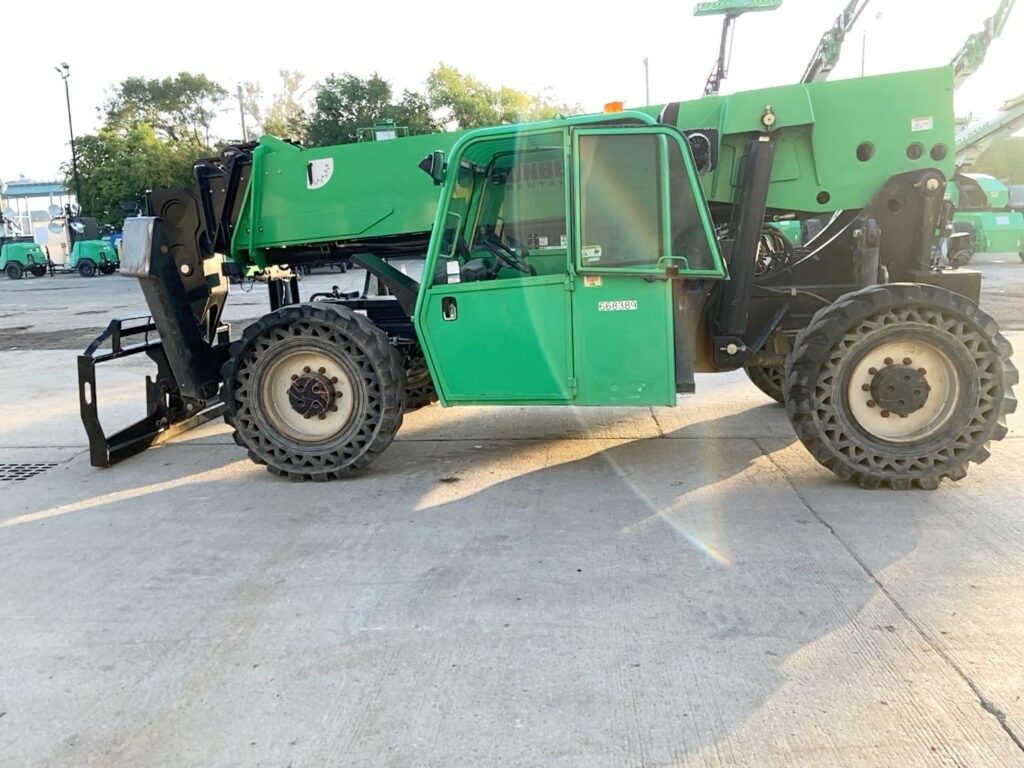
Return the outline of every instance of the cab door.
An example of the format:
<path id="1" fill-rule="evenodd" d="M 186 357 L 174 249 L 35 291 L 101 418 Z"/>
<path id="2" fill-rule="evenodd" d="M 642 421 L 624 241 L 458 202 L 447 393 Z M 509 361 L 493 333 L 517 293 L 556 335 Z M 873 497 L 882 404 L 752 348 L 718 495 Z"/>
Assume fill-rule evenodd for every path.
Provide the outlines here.
<path id="1" fill-rule="evenodd" d="M 558 244 L 566 238 L 568 197 L 565 171 L 568 137 L 565 130 L 537 132 L 519 131 L 485 137 L 468 145 L 450 161 L 456 166 L 447 188 L 446 236 L 439 239 L 435 274 L 424 275 L 425 284 L 417 311 L 417 331 L 442 403 L 528 403 L 555 404 L 573 401 L 569 267 L 565 248 L 541 247 L 525 234 L 545 230 L 544 243 Z M 525 254 L 532 247 L 522 272 L 494 260 L 480 245 L 481 231 L 521 246 L 515 250 Z M 462 270 L 483 257 L 499 269 L 484 279 L 468 281 Z M 549 171 L 542 180 L 524 173 L 539 162 Z M 499 202 L 492 205 L 487 200 L 496 195 Z"/>
<path id="2" fill-rule="evenodd" d="M 677 131 L 664 127 L 579 128 L 573 131 L 573 253 L 576 276 L 572 305 L 574 366 L 580 404 L 669 405 L 676 401 L 672 280 L 690 278 L 722 279 L 726 273 L 689 152 Z"/>

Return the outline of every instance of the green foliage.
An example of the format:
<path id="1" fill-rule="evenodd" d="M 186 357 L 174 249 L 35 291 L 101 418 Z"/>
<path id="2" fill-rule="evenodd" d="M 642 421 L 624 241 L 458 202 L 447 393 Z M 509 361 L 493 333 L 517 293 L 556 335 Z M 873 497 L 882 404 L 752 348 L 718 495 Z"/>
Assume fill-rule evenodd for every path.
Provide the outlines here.
<path id="1" fill-rule="evenodd" d="M 247 82 L 243 86 L 243 108 L 251 123 L 247 128 L 250 138 L 254 138 L 264 134 L 268 134 L 301 142 L 305 142 L 308 125 L 307 115 L 303 102 L 314 87 L 303 88 L 304 74 L 298 71 L 280 70 L 281 88 L 270 99 L 269 105 L 265 107 L 262 89 L 258 83 Z"/>
<path id="2" fill-rule="evenodd" d="M 579 105 L 556 104 L 549 96 L 529 94 L 509 87 L 492 88 L 455 68 L 441 64 L 427 76 L 425 93 L 406 90 L 397 99 L 390 82 L 375 73 L 365 79 L 352 74 L 332 75 L 323 82 L 306 88 L 302 72 L 282 70 L 280 88 L 267 99 L 257 82 L 242 85 L 242 109 L 246 115 L 250 138 L 270 134 L 316 146 L 358 142 L 361 132 L 389 119 L 412 135 L 540 119 L 581 112 Z M 97 133 L 76 138 L 84 213 L 114 227 L 120 226 L 125 216 L 122 203 L 141 203 L 147 190 L 191 184 L 194 160 L 215 154 L 216 139 L 211 136 L 211 124 L 215 116 L 226 109 L 229 91 L 203 74 L 184 72 L 161 79 L 130 77 L 115 86 L 99 110 L 105 122 Z M 67 183 L 71 186 L 70 168 L 64 167 Z M 305 104 L 312 93 L 312 109 L 308 113 Z"/>
<path id="3" fill-rule="evenodd" d="M 348 73 L 339 76 L 330 75 L 317 89 L 314 99 L 314 107 L 307 133 L 308 142 L 314 146 L 321 146 L 351 143 L 359 140 L 360 131 L 384 120 L 393 120 L 397 125 L 408 127 L 410 135 L 434 132 L 437 128 L 432 118 L 427 101 L 419 93 L 404 91 L 401 101 L 394 101 L 391 84 L 376 73 L 365 79 Z"/>
<path id="4" fill-rule="evenodd" d="M 178 76 L 159 79 L 131 77 L 121 82 L 105 102 L 101 110 L 108 128 L 126 130 L 135 125 L 148 124 L 164 137 L 172 141 L 183 141 L 202 146 L 210 146 L 210 126 L 219 105 L 227 96 L 227 91 L 204 75 L 182 72 Z"/>
<path id="5" fill-rule="evenodd" d="M 531 94 L 505 86 L 495 89 L 451 66 L 441 63 L 427 78 L 427 95 L 430 108 L 439 115 L 442 123 L 450 129 L 457 130 L 552 118 L 560 114 L 565 115 L 579 114 L 582 110 L 578 104 L 558 104 L 546 95 Z"/>
<path id="6" fill-rule="evenodd" d="M 190 142 L 169 142 L 158 136 L 154 128 L 146 123 L 137 123 L 121 131 L 105 128 L 95 134 L 79 137 L 76 142 L 82 197 L 80 203 L 85 213 L 96 217 L 100 223 L 119 228 L 127 214 L 121 203 L 141 203 L 145 192 L 151 189 L 183 186 L 192 183 L 192 167 L 195 160 L 206 152 L 205 148 L 198 148 Z M 65 173 L 69 175 L 70 169 L 65 166 Z"/>
<path id="7" fill-rule="evenodd" d="M 1008 185 L 1019 184 L 1024 184 L 1024 137 L 1011 137 L 992 146 L 983 153 L 971 168 L 971 172 L 991 174 Z"/>

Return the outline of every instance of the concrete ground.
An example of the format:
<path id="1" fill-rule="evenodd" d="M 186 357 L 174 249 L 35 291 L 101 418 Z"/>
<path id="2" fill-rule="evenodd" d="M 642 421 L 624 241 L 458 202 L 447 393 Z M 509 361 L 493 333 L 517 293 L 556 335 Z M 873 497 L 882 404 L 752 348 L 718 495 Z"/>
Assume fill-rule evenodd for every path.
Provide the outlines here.
<path id="1" fill-rule="evenodd" d="M 0 479 L 0 766 L 968 766 L 1024 766 L 1024 416 L 1011 417 L 1011 433 L 965 481 L 931 492 L 868 492 L 839 482 L 815 463 L 795 440 L 783 412 L 738 374 L 704 378 L 677 409 L 428 408 L 408 416 L 395 444 L 370 470 L 347 482 L 299 485 L 277 480 L 249 461 L 216 424 L 103 471 L 90 468 L 77 412 L 74 356 L 110 315 L 144 311 L 134 281 L 66 276 L 0 285 L 0 464 L 37 463 L 46 470 L 27 480 Z M 985 259 L 986 305 L 1023 349 L 1024 266 L 1015 257 Z M 110 427 L 141 415 L 143 364 L 134 360 L 100 378 L 100 409 Z M 263 311 L 260 286 L 253 294 L 232 296 L 230 320 L 241 321 Z M 307 277 L 302 292 L 360 275 Z"/>

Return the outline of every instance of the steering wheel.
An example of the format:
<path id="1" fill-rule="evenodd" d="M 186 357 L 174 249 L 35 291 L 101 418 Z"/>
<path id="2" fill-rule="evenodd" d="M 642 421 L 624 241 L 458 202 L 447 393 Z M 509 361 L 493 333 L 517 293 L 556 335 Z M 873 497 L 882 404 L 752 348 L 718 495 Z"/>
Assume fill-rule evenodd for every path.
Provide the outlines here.
<path id="1" fill-rule="evenodd" d="M 529 276 L 537 275 L 534 267 L 524 260 L 528 254 L 525 249 L 521 249 L 521 253 L 517 253 L 514 249 L 505 244 L 492 232 L 486 232 L 479 240 L 487 251 L 504 264 Z"/>

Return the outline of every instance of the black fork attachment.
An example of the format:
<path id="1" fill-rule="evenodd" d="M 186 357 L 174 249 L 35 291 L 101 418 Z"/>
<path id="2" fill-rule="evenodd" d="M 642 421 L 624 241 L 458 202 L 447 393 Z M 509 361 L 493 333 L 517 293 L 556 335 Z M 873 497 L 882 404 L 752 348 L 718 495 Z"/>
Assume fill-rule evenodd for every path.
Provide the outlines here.
<path id="1" fill-rule="evenodd" d="M 220 321 L 229 289 L 222 254 L 228 253 L 232 231 L 246 186 L 251 160 L 250 147 L 231 147 L 220 159 L 200 162 L 196 168 L 197 187 L 153 192 L 148 195 L 149 216 L 126 219 L 122 244 L 121 275 L 138 279 L 149 308 L 149 316 L 113 320 L 78 358 L 80 413 L 89 440 L 91 465 L 105 468 L 222 414 L 224 408 L 219 399 L 220 370 L 229 353 L 230 329 Z M 146 417 L 108 437 L 99 421 L 96 365 L 143 353 L 156 364 L 156 377 L 146 376 Z"/>

